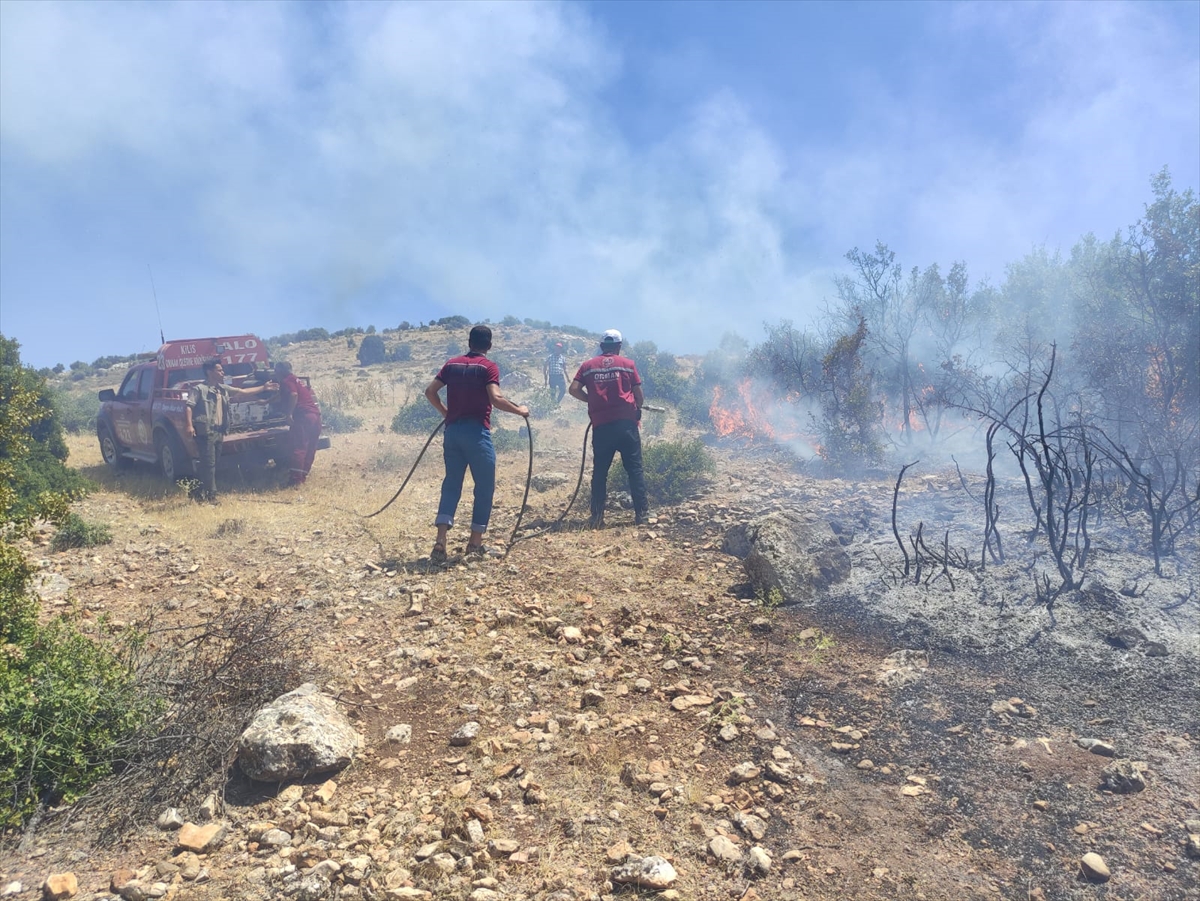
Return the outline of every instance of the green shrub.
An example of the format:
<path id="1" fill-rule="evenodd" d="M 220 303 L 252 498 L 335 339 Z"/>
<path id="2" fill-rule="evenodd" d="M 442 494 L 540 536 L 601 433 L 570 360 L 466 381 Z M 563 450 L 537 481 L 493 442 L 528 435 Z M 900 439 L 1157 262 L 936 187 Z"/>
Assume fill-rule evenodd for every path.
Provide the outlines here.
<path id="1" fill-rule="evenodd" d="M 713 390 L 710 386 L 697 384 L 683 394 L 677 405 L 677 411 L 680 423 L 690 428 L 707 429 L 712 425 L 710 413 L 713 399 Z"/>
<path id="2" fill-rule="evenodd" d="M 52 393 L 45 380 L 20 362 L 18 342 L 0 336 L 0 481 L 0 522 L 27 523 L 36 518 L 59 520 L 66 514 L 68 504 L 85 492 L 92 484 L 76 471 L 65 467 L 68 451 Z"/>
<path id="3" fill-rule="evenodd" d="M 522 402 L 529 408 L 532 419 L 543 419 L 556 413 L 560 405 L 555 403 L 550 389 L 546 387 L 540 387 L 528 392 Z M 568 396 L 564 395 L 564 403 Z"/>
<path id="4" fill-rule="evenodd" d="M 74 548 L 88 548 L 111 543 L 113 538 L 107 525 L 99 523 L 88 523 L 72 511 L 59 526 L 51 541 L 52 550 L 59 551 Z"/>
<path id="5" fill-rule="evenodd" d="M 39 805 L 73 801 L 114 767 L 122 742 L 150 717 L 154 706 L 139 694 L 128 660 L 131 643 L 111 649 L 80 633 L 73 622 L 60 618 L 40 626 L 37 620 L 38 605 L 28 591 L 29 567 L 13 546 L 0 544 L 0 737 L 0 827 L 18 827 Z"/>
<path id="6" fill-rule="evenodd" d="M 387 354 L 382 336 L 372 334 L 364 336 L 356 355 L 360 365 L 365 366 L 385 362 Z"/>
<path id="7" fill-rule="evenodd" d="M 13 486 L 18 494 L 14 506 L 14 514 L 22 517 L 35 511 L 46 496 L 55 495 L 74 500 L 86 494 L 93 484 L 76 470 L 68 468 L 43 444 L 35 444 L 25 457 L 15 461 L 12 466 L 14 474 Z"/>
<path id="8" fill-rule="evenodd" d="M 410 344 L 402 342 L 398 344 L 392 349 L 388 355 L 389 360 L 395 362 L 406 362 L 412 360 L 412 348 Z"/>
<path id="9" fill-rule="evenodd" d="M 63 430 L 72 434 L 92 433 L 96 427 L 97 415 L 99 411 L 99 403 L 94 393 L 81 393 L 70 391 L 48 389 L 47 393 L 54 409 L 57 418 Z"/>
<path id="10" fill-rule="evenodd" d="M 392 431 L 399 434 L 413 434 L 429 432 L 441 421 L 441 416 L 422 394 L 411 400 L 400 409 L 393 418 L 391 426 Z"/>
<path id="11" fill-rule="evenodd" d="M 643 463 L 647 491 L 650 501 L 655 504 L 677 504 L 693 495 L 706 486 L 710 478 L 715 472 L 715 462 L 701 441 L 697 439 L 690 441 L 661 441 L 645 446 L 643 452 Z M 629 479 L 621 468 L 627 485 Z"/>
<path id="12" fill-rule="evenodd" d="M 322 425 L 323 429 L 336 434 L 342 434 L 354 432 L 361 428 L 363 421 L 361 417 L 347 413 L 338 406 L 331 406 L 322 409 Z"/>
<path id="13" fill-rule="evenodd" d="M 497 454 L 528 449 L 529 439 L 520 435 L 519 431 L 493 427 L 491 435 L 493 444 Z"/>
<path id="14" fill-rule="evenodd" d="M 58 619 L 39 624 L 39 603 L 30 591 L 31 568 L 14 539 L 27 535 L 33 521 L 41 517 L 66 525 L 73 488 L 87 483 L 63 465 L 68 453 L 43 379 L 20 363 L 18 342 L 0 337 L 0 469 L 0 547 L 0 828 L 17 827 L 41 804 L 53 804 L 76 797 L 112 768 L 120 742 L 142 722 L 148 709 L 137 693 L 129 665 L 118 651 L 90 641 L 69 621 Z"/>

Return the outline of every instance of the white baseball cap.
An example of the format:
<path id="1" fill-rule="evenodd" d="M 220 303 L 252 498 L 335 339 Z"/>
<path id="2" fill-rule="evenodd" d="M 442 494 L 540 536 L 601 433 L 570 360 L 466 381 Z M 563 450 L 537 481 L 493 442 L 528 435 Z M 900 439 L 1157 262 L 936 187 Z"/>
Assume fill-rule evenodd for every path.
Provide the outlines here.
<path id="1" fill-rule="evenodd" d="M 609 329 L 604 332 L 601 342 L 603 344 L 620 344 L 624 342 L 620 331 L 615 329 Z"/>

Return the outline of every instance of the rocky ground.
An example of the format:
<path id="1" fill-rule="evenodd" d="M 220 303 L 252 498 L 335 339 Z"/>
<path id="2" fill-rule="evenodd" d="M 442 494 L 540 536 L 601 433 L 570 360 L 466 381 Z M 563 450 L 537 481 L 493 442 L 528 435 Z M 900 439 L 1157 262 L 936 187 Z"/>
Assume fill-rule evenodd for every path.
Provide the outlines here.
<path id="1" fill-rule="evenodd" d="M 575 407 L 535 424 L 538 481 L 520 538 L 505 556 L 432 568 L 427 561 L 440 466 L 429 457 L 400 501 L 376 519 L 362 518 L 391 495 L 425 440 L 386 431 L 394 406 L 422 386 L 441 348 L 421 348 L 408 368 L 360 379 L 344 367 L 344 342 L 291 354 L 324 398 L 340 392 L 368 421 L 321 455 L 308 486 L 292 493 L 231 473 L 221 507 L 197 507 L 144 471 L 105 473 L 91 438 L 72 441 L 72 460 L 101 483 L 80 512 L 113 527 L 113 545 L 56 554 L 36 544 L 47 611 L 74 609 L 99 631 L 146 614 L 196 621 L 247 601 L 277 605 L 288 626 L 304 632 L 320 684 L 363 736 L 363 751 L 342 772 L 284 785 L 253 783 L 235 773 L 224 795 L 145 822 L 117 844 L 100 844 L 89 816 L 56 819 L 0 851 L 0 894 L 39 898 L 50 875 L 73 875 L 76 898 L 315 899 L 593 899 L 639 892 L 689 899 L 1186 899 L 1200 894 L 1200 713 L 1200 677 L 1194 543 L 1158 578 L 1131 534 L 1100 532 L 1085 588 L 1047 608 L 1033 599 L 1037 548 L 1023 545 L 1016 521 L 1006 536 L 1009 561 L 978 571 L 906 580 L 889 521 L 894 475 L 852 482 L 815 478 L 787 457 L 762 448 L 715 446 L 719 472 L 709 491 L 637 528 L 629 511 L 613 511 L 608 529 L 586 532 L 575 513 L 557 530 L 533 534 L 563 511 L 575 485 L 584 417 Z M 726 542 L 731 529 L 768 513 L 801 508 L 831 523 L 853 565 L 850 577 L 799 607 L 764 606 Z M 900 501 L 902 535 L 918 524 L 978 556 L 978 511 L 953 470 L 911 474 Z M 521 449 L 502 454 L 492 540 L 504 547 L 522 500 L 526 460 Z M 535 334 L 524 365 L 536 373 Z"/>

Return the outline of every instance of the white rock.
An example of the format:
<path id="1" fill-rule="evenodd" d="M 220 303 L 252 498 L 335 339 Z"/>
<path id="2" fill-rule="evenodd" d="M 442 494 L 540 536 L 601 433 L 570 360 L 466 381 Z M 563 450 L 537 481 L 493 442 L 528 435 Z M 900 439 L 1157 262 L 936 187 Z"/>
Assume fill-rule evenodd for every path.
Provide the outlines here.
<path id="1" fill-rule="evenodd" d="M 749 762 L 744 762 L 734 767 L 730 773 L 728 779 L 731 784 L 739 784 L 747 782 L 757 778 L 761 772 L 760 768 Z"/>
<path id="2" fill-rule="evenodd" d="M 727 862 L 735 862 L 741 859 L 741 852 L 737 845 L 726 836 L 718 834 L 711 839 L 708 846 L 708 850 L 713 856 L 719 860 Z"/>
<path id="3" fill-rule="evenodd" d="M 390 729 L 386 735 L 385 739 L 388 743 L 405 745 L 411 743 L 412 733 L 412 726 L 409 724 L 398 724 Z"/>
<path id="4" fill-rule="evenodd" d="M 1110 878 L 1111 874 L 1109 869 L 1100 855 L 1094 852 L 1090 852 L 1082 856 L 1080 863 L 1085 876 L 1092 882 L 1107 882 Z"/>
<path id="5" fill-rule="evenodd" d="M 753 873 L 759 875 L 765 875 L 770 872 L 772 865 L 772 861 L 770 855 L 762 848 L 758 846 L 754 846 L 749 851 L 747 855 L 747 867 Z"/>
<path id="6" fill-rule="evenodd" d="M 612 870 L 610 876 L 611 882 L 659 890 L 669 888 L 677 878 L 677 872 L 669 862 L 657 855 L 643 858 L 635 858 Z"/>
<path id="7" fill-rule="evenodd" d="M 478 735 L 481 728 L 479 722 L 471 721 L 466 723 L 453 734 L 450 739 L 451 746 L 465 746 L 470 744 Z"/>
<path id="8" fill-rule="evenodd" d="M 362 745 L 362 739 L 345 716 L 337 708 L 333 699 L 319 691 L 316 685 L 308 683 L 282 696 L 256 713 L 249 726 L 239 739 L 238 759 L 242 769 L 251 779 L 270 782 L 282 782 L 314 774 L 339 770 L 349 764 Z"/>

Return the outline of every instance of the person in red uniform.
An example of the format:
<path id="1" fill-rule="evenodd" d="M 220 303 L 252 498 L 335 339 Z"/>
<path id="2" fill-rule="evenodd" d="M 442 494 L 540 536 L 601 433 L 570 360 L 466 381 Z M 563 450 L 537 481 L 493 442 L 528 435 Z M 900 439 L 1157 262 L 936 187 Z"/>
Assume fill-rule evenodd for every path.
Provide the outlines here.
<path id="1" fill-rule="evenodd" d="M 284 412 L 291 424 L 289 434 L 292 449 L 288 485 L 294 487 L 304 483 L 314 461 L 322 426 L 319 406 L 315 395 L 311 388 L 293 373 L 291 364 L 285 361 L 275 363 L 275 375 L 281 389 Z"/>
<path id="2" fill-rule="evenodd" d="M 447 559 L 446 542 L 461 495 L 466 469 L 470 469 L 474 485 L 474 499 L 469 539 L 466 549 L 467 556 L 483 556 L 487 551 L 483 544 L 483 535 L 487 528 L 492 508 L 495 483 L 495 453 L 490 430 L 490 416 L 493 405 L 500 410 L 528 418 L 529 408 L 515 404 L 501 394 L 499 368 L 485 356 L 492 346 L 492 331 L 487 326 L 477 325 L 469 333 L 469 353 L 448 360 L 425 390 L 425 396 L 445 420 L 443 447 L 445 471 L 435 523 L 437 535 L 430 558 L 433 563 L 443 563 Z M 447 393 L 446 403 L 441 402 L 440 391 L 445 386 Z"/>
<path id="3" fill-rule="evenodd" d="M 623 335 L 617 330 L 611 329 L 605 332 L 600 345 L 600 355 L 584 361 L 568 389 L 572 397 L 587 403 L 592 427 L 592 441 L 594 464 L 591 488 L 591 527 L 603 527 L 608 475 L 615 454 L 620 452 L 623 466 L 628 476 L 637 525 L 647 521 L 649 508 L 645 483 L 639 425 L 644 398 L 635 361 L 620 355 Z"/>

